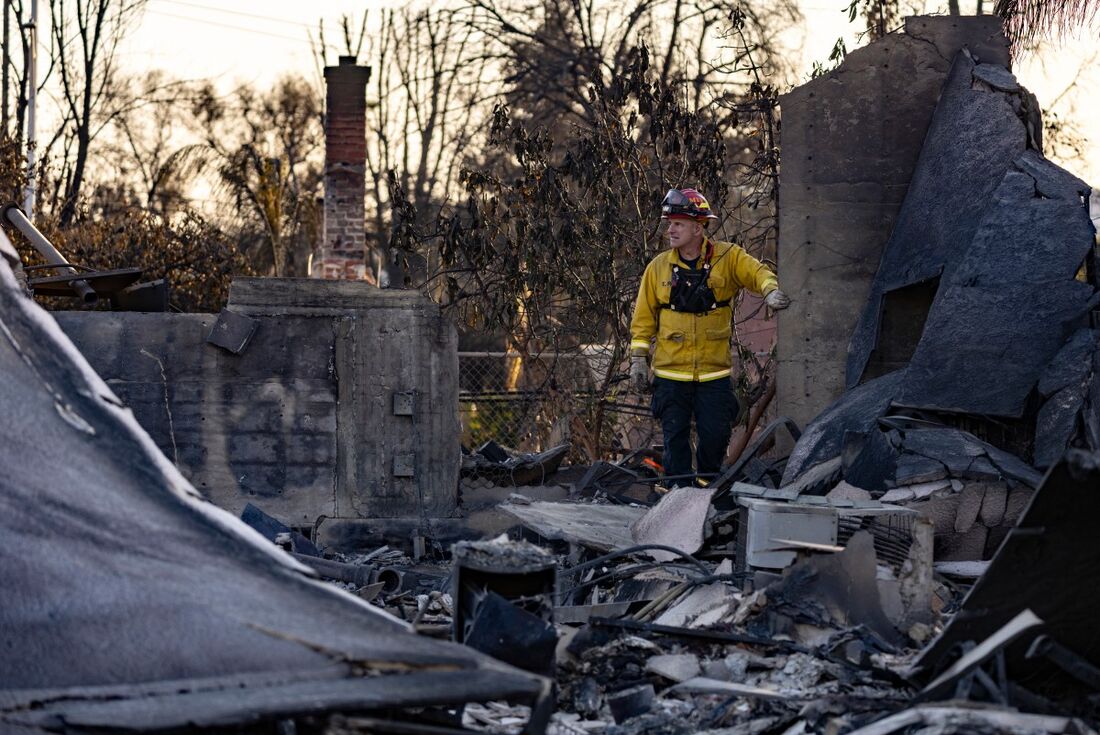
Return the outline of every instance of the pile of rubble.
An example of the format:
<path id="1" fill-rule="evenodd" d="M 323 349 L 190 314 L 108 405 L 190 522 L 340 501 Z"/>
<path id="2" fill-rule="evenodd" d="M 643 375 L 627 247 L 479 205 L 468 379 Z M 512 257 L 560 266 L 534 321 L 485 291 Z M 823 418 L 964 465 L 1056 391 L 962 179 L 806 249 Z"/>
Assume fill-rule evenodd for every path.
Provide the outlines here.
<path id="1" fill-rule="evenodd" d="M 706 488 L 656 492 L 632 467 L 599 462 L 573 484 L 571 502 L 511 502 L 500 507 L 521 524 L 524 537 L 559 553 L 557 596 L 559 712 L 554 725 L 567 732 L 862 732 L 1088 732 L 1100 713 L 1100 645 L 1088 629 L 1100 559 L 1089 529 L 1100 457 L 1100 410 L 1095 237 L 1088 210 L 1089 187 L 1042 157 L 1036 102 L 1006 70 L 961 52 L 954 61 L 905 201 L 849 350 L 848 391 L 802 431 L 783 418 L 763 430 L 732 466 Z M 777 454 L 778 434 L 785 428 L 796 441 L 792 452 Z"/>
<path id="2" fill-rule="evenodd" d="M 0 586 L 14 592 L 0 609 L 0 730 L 13 733 L 275 729 L 279 732 L 364 733 L 544 732 L 581 734 L 1092 733 L 1100 717 L 1100 640 L 1092 630 L 1100 579 L 1100 551 L 1091 526 L 1100 513 L 1100 360 L 1094 244 L 1084 184 L 1041 158 L 1034 102 L 1008 72 L 961 53 L 954 62 L 919 164 L 850 350 L 849 390 L 804 430 L 782 418 L 759 432 L 738 459 L 706 487 L 660 488 L 645 452 L 586 468 L 560 469 L 568 447 L 523 456 L 490 443 L 463 457 L 462 505 L 489 504 L 508 535 L 458 543 L 445 555 L 388 546 L 337 555 L 250 505 L 240 520 L 202 500 L 45 313 L 23 294 L 12 273 L 18 256 L 0 232 L 0 414 L 0 446 L 8 459 L 0 484 L 5 555 L 0 555 Z M 905 327 L 912 340 L 900 348 L 889 327 L 920 302 L 928 308 Z M 779 451 L 782 429 L 796 440 L 789 454 Z"/>

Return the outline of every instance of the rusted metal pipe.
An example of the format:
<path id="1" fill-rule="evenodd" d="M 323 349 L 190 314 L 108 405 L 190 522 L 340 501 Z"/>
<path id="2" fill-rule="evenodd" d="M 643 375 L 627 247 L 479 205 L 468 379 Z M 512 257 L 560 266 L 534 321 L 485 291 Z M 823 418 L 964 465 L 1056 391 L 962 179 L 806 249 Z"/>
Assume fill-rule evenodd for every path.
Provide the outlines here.
<path id="1" fill-rule="evenodd" d="M 745 432 L 737 440 L 729 455 L 728 463 L 733 464 L 741 457 L 758 425 L 763 414 L 776 394 L 776 380 L 771 380 L 765 393 L 751 409 Z"/>
<path id="2" fill-rule="evenodd" d="M 353 565 L 309 555 L 294 552 L 290 552 L 293 557 L 305 565 L 310 567 L 320 575 L 327 578 L 363 586 L 372 582 L 376 568 L 371 565 Z"/>
<path id="3" fill-rule="evenodd" d="M 39 252 L 49 265 L 56 266 L 59 273 L 68 275 L 79 276 L 79 272 L 67 260 L 33 224 L 16 204 L 12 203 L 0 210 L 4 219 L 23 234 L 34 248 Z M 99 299 L 95 291 L 84 278 L 75 278 L 68 284 L 85 304 L 93 304 Z"/>

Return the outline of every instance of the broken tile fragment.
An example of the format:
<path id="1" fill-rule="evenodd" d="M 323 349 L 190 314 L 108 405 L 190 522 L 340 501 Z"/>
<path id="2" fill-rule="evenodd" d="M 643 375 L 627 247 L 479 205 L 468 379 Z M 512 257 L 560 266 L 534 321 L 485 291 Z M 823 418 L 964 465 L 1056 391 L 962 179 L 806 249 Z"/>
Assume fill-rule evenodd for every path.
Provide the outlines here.
<path id="1" fill-rule="evenodd" d="M 990 528 L 1000 525 L 1004 519 L 1008 495 L 1008 488 L 1002 483 L 987 483 L 985 489 L 979 519 L 982 524 Z"/>
<path id="2" fill-rule="evenodd" d="M 964 534 L 969 531 L 976 521 L 981 510 L 985 491 L 985 485 L 981 483 L 971 483 L 964 486 L 959 496 L 959 502 L 956 512 L 956 516 L 954 524 L 954 531 L 958 534 Z"/>
<path id="3" fill-rule="evenodd" d="M 687 653 L 683 654 L 664 654 L 651 657 L 646 663 L 646 671 L 655 674 L 671 681 L 679 683 L 700 675 L 701 669 L 699 657 L 693 654 Z"/>

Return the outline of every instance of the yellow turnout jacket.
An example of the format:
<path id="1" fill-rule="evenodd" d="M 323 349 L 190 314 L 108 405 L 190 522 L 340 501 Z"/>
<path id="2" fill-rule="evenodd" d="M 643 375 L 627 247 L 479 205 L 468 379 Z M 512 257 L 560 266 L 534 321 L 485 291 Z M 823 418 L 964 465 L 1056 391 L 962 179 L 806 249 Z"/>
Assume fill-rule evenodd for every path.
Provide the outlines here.
<path id="1" fill-rule="evenodd" d="M 719 303 L 729 302 L 707 313 L 687 313 L 665 308 L 669 304 L 673 264 L 687 269 L 676 249 L 669 249 L 656 256 L 648 265 L 643 275 L 631 324 L 631 355 L 646 355 L 655 339 L 652 367 L 658 377 L 681 381 L 707 381 L 729 376 L 731 372 L 731 350 L 732 306 L 740 288 L 746 288 L 764 297 L 778 287 L 776 276 L 769 268 L 735 244 L 705 238 L 696 268 L 701 268 L 709 245 L 714 246 L 708 283 Z"/>

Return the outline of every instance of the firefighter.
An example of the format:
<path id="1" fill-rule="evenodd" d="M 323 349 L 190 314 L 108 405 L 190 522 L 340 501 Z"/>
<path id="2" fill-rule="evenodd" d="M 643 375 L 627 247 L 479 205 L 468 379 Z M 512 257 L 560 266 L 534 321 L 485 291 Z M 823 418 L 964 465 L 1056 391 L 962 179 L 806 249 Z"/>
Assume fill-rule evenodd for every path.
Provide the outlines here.
<path id="1" fill-rule="evenodd" d="M 670 248 L 656 256 L 647 266 L 642 278 L 631 325 L 631 382 L 640 394 L 650 388 L 650 370 L 647 360 L 653 344 L 652 412 L 661 424 L 664 437 L 664 470 L 666 477 L 692 476 L 691 427 L 694 418 L 697 437 L 696 466 L 700 477 L 718 474 L 740 409 L 731 384 L 731 342 L 733 305 L 741 287 L 763 296 L 767 307 L 785 309 L 791 301 L 778 287 L 776 276 L 770 269 L 735 244 L 712 240 L 706 233 L 706 223 L 716 218 L 704 196 L 690 188 L 669 190 L 661 206 Z"/>

